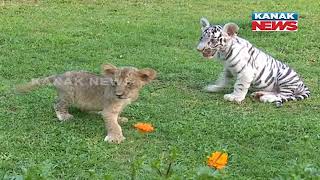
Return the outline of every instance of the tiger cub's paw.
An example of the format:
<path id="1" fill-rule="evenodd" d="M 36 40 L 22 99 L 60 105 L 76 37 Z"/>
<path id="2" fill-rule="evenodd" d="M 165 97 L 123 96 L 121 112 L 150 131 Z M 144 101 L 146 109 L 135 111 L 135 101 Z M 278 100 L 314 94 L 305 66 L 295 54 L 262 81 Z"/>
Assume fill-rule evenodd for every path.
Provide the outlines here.
<path id="1" fill-rule="evenodd" d="M 239 104 L 246 98 L 242 96 L 238 96 L 233 94 L 225 94 L 224 97 L 225 100 L 233 102 L 233 101 L 238 103 Z"/>
<path id="2" fill-rule="evenodd" d="M 253 99 L 258 100 L 260 100 L 260 97 L 264 96 L 264 93 L 262 92 L 252 92 L 254 93 L 250 93 L 252 94 L 250 95 Z"/>
<path id="3" fill-rule="evenodd" d="M 223 87 L 215 85 L 209 85 L 205 87 L 204 90 L 206 92 L 218 92 L 224 89 L 223 88 Z"/>

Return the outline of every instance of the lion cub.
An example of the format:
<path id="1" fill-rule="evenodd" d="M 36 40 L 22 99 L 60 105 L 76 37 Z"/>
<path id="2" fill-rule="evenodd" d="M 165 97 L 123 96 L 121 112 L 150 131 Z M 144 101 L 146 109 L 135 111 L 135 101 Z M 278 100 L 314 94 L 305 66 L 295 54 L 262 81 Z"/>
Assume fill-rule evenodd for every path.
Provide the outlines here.
<path id="1" fill-rule="evenodd" d="M 119 116 L 123 109 L 129 104 L 137 99 L 141 88 L 156 77 L 156 71 L 147 68 L 139 70 L 133 67 L 129 67 L 117 68 L 111 64 L 102 65 L 102 75 L 100 76 L 87 72 L 78 72 L 72 71 L 59 75 L 55 75 L 44 78 L 36 79 L 26 84 L 17 87 L 17 92 L 26 92 L 42 85 L 52 84 L 57 89 L 58 95 L 57 101 L 54 105 L 54 109 L 59 120 L 65 121 L 74 117 L 68 112 L 68 108 L 72 105 L 82 110 L 93 111 L 102 111 L 102 115 L 104 119 L 107 132 L 107 135 L 104 140 L 111 143 L 119 143 L 125 139 L 122 133 L 122 130 L 119 124 L 119 121 L 127 121 L 127 119 Z"/>

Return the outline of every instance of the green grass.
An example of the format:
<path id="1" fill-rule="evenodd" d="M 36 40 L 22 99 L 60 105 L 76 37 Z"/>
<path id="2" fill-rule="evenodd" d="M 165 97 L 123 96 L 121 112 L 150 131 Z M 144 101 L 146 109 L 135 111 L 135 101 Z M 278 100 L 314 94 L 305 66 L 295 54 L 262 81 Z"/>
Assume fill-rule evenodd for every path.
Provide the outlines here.
<path id="1" fill-rule="evenodd" d="M 158 168 L 165 174 L 168 164 L 173 161 L 170 177 L 180 179 L 200 178 L 201 172 L 209 174 L 213 172 L 205 168 L 207 156 L 214 151 L 227 151 L 231 157 L 227 167 L 219 173 L 213 173 L 217 178 L 234 179 L 265 179 L 279 177 L 292 179 L 302 177 L 310 178 L 320 174 L 320 130 L 319 77 L 320 27 L 318 22 L 320 18 L 319 1 L 276 1 L 268 3 L 264 1 L 213 1 L 205 0 L 183 1 L 92 1 L 88 0 L 78 1 L 61 0 L 53 1 L 40 1 L 36 4 L 28 1 L 6 1 L 0 3 L 0 178 L 63 179 L 128 179 L 134 175 L 138 179 L 159 179 Z M 199 17 L 206 17 L 212 22 L 219 23 L 236 22 L 240 27 L 240 35 L 294 68 L 303 78 L 312 91 L 312 97 L 306 101 L 286 103 L 283 108 L 277 109 L 273 105 L 254 102 L 248 98 L 240 105 L 223 101 L 223 93 L 210 94 L 200 91 L 203 87 L 217 78 L 222 66 L 217 62 L 204 60 L 195 49 L 200 35 Z M 108 62 L 121 66 L 151 67 L 159 72 L 158 80 L 145 88 L 141 93 L 140 99 L 125 110 L 123 114 L 131 120 L 122 127 L 127 140 L 118 145 L 104 143 L 104 125 L 100 116 L 72 109 L 75 119 L 69 122 L 61 123 L 55 118 L 52 106 L 56 92 L 52 89 L 45 88 L 23 96 L 16 96 L 11 90 L 15 84 L 24 82 L 36 77 L 59 73 L 70 70 L 86 70 L 99 73 L 100 64 Z M 299 21 L 299 32 L 251 32 L 250 16 L 252 11 L 298 11 L 302 17 Z M 150 134 L 140 134 L 131 127 L 135 122 L 149 122 L 155 125 L 156 131 Z"/>

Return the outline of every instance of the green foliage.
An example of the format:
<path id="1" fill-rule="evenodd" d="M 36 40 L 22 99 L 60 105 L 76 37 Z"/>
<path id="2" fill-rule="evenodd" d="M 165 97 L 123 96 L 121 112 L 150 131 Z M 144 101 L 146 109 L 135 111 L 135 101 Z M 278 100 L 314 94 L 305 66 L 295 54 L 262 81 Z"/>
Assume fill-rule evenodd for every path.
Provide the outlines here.
<path id="1" fill-rule="evenodd" d="M 161 179 L 268 179 L 272 178 L 293 179 L 317 179 L 319 174 L 320 150 L 319 58 L 320 27 L 318 22 L 320 18 L 319 2 L 315 0 L 306 1 L 300 0 L 279 1 L 237 0 L 224 1 L 208 0 L 163 1 L 69 0 L 12 1 L 0 1 L 0 175 L 0 179 Z M 242 105 L 230 103 L 223 100 L 223 94 L 231 91 L 231 86 L 222 93 L 210 94 L 202 92 L 202 88 L 217 78 L 223 66 L 215 61 L 205 61 L 195 49 L 200 35 L 199 18 L 206 17 L 213 23 L 236 22 L 240 28 L 240 36 L 247 39 L 260 48 L 293 67 L 301 75 L 312 92 L 311 99 L 299 102 L 290 102 L 278 109 L 272 105 L 255 102 L 248 97 Z M 140 99 L 125 110 L 123 115 L 129 118 L 129 122 L 122 126 L 126 140 L 118 145 L 104 143 L 104 126 L 100 115 L 83 112 L 76 109 L 70 109 L 75 118 L 72 122 L 57 122 L 52 106 L 56 93 L 50 88 L 44 88 L 22 96 L 15 95 L 12 91 L 13 86 L 36 77 L 59 73 L 70 70 L 84 70 L 100 73 L 100 64 L 109 62 L 119 66 L 149 67 L 158 70 L 158 78 L 141 92 Z M 251 11 L 296 11 L 301 15 L 298 32 L 251 32 Z M 206 167 L 206 159 L 213 151 L 225 149 L 232 156 L 226 168 L 219 172 Z M 137 122 L 150 122 L 156 127 L 155 132 L 148 134 L 140 134 L 131 126 Z"/>
<path id="2" fill-rule="evenodd" d="M 285 174 L 277 176 L 274 180 L 295 180 L 308 179 L 312 179 L 317 180 L 315 179 L 320 179 L 320 170 L 319 166 L 318 166 L 310 164 L 304 166 L 300 165 L 295 165 L 290 171 Z"/>

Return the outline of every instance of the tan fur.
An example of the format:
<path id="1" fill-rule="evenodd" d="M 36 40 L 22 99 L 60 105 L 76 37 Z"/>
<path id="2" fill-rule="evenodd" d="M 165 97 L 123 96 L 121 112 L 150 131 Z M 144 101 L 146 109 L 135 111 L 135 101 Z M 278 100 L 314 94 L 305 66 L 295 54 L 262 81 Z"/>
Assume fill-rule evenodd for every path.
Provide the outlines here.
<path id="1" fill-rule="evenodd" d="M 137 99 L 141 88 L 156 77 L 156 72 L 153 70 L 148 68 L 139 70 L 135 68 L 131 67 L 116 68 L 116 67 L 110 64 L 102 65 L 102 75 L 100 76 L 87 72 L 78 72 L 72 71 L 59 75 L 50 76 L 45 78 L 36 79 L 28 83 L 17 87 L 17 92 L 27 92 L 39 86 L 44 85 L 51 84 L 56 87 L 58 94 L 57 101 L 54 106 L 58 119 L 64 121 L 72 118 L 73 117 L 68 111 L 69 106 L 73 105 L 83 110 L 92 111 L 102 111 L 102 115 L 104 119 L 107 132 L 107 135 L 104 140 L 113 143 L 119 143 L 125 139 L 122 133 L 122 129 L 118 122 L 126 122 L 127 119 L 119 116 L 123 109 L 129 104 Z"/>

